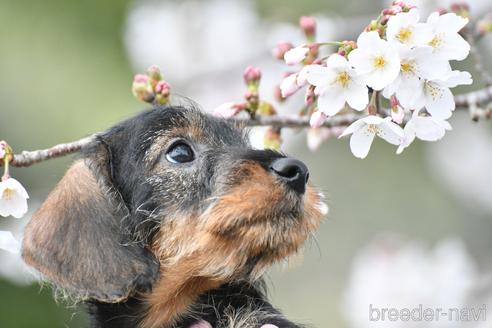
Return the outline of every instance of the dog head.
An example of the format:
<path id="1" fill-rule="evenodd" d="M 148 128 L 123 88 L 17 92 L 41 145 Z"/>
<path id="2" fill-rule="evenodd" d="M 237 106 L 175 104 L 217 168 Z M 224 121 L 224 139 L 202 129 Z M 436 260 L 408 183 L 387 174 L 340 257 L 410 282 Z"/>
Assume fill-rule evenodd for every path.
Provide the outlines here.
<path id="1" fill-rule="evenodd" d="M 138 292 L 149 292 L 157 280 L 166 280 L 167 272 L 183 263 L 188 263 L 180 273 L 181 277 L 209 277 L 223 281 L 241 278 L 256 279 L 271 264 L 296 252 L 320 223 L 324 206 L 318 193 L 308 183 L 308 170 L 302 162 L 272 151 L 251 149 L 244 131 L 232 123 L 205 115 L 194 109 L 174 107 L 152 109 L 122 123 L 99 135 L 83 150 L 81 158 L 74 163 L 34 216 L 26 228 L 23 245 L 23 259 L 43 274 L 47 279 L 81 299 L 93 299 L 105 302 L 119 302 Z"/>

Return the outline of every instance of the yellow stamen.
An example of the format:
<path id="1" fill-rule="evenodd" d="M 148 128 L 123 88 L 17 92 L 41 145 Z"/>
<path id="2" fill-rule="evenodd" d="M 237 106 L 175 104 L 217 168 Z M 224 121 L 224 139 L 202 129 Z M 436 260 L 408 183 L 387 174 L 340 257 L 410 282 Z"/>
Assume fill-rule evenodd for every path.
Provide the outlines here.
<path id="1" fill-rule="evenodd" d="M 429 43 L 429 45 L 433 47 L 434 48 L 435 48 L 439 47 L 441 43 L 441 39 L 436 35 Z"/>
<path id="2" fill-rule="evenodd" d="M 377 69 L 383 69 L 385 67 L 386 63 L 386 61 L 384 57 L 382 56 L 378 56 L 374 58 L 373 66 L 374 65 Z"/>
<path id="3" fill-rule="evenodd" d="M 336 83 L 340 84 L 343 88 L 345 88 L 349 85 L 351 80 L 349 74 L 346 72 L 339 72 L 336 78 Z"/>
<path id="4" fill-rule="evenodd" d="M 403 62 L 402 60 L 401 67 L 401 71 L 404 73 L 415 73 L 415 67 L 414 62 L 410 61 L 407 61 Z"/>
<path id="5" fill-rule="evenodd" d="M 402 28 L 397 35 L 396 38 L 403 43 L 408 42 L 412 35 L 412 31 L 410 29 L 406 28 Z"/>
<path id="6" fill-rule="evenodd" d="M 2 198 L 6 200 L 10 200 L 15 192 L 15 190 L 14 189 L 6 188 L 3 192 Z"/>

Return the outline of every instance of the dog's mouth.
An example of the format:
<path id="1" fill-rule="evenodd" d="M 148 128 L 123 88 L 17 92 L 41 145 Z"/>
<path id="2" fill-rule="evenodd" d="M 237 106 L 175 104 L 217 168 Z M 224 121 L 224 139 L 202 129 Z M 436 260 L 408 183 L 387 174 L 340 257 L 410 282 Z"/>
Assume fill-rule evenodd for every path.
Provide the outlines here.
<path id="1" fill-rule="evenodd" d="M 259 277 L 263 270 L 275 262 L 281 261 L 297 252 L 318 227 L 323 217 L 327 212 L 327 207 L 323 201 L 323 196 L 308 184 L 299 192 L 262 167 L 252 164 L 242 169 L 240 178 L 223 187 L 220 195 L 214 198 L 205 211 L 176 220 L 169 220 L 161 226 L 153 248 L 161 259 L 163 267 L 172 266 L 186 258 L 197 257 L 195 276 L 229 276 L 246 271 L 253 272 L 254 276 Z M 224 180 L 231 181 L 231 177 L 224 177 Z"/>

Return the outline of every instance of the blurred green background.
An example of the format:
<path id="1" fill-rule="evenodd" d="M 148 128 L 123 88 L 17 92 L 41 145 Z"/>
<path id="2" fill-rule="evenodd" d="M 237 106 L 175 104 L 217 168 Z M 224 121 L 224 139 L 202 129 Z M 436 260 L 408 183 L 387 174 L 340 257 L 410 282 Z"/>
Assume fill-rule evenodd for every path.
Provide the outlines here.
<path id="1" fill-rule="evenodd" d="M 305 161 L 310 166 L 312 181 L 326 192 L 331 210 L 329 217 L 322 226 L 315 241 L 307 247 L 302 264 L 294 263 L 292 269 L 273 268 L 269 278 L 272 300 L 291 318 L 320 327 L 344 327 L 340 312 L 341 297 L 354 253 L 379 233 L 387 231 L 432 243 L 448 236 L 460 236 L 483 270 L 491 270 L 492 222 L 490 215 L 460 202 L 437 181 L 429 163 L 429 150 L 418 141 L 400 156 L 395 156 L 393 148 L 382 142 L 376 142 L 368 159 L 361 161 L 351 155 L 346 141 L 329 140 L 314 154 L 305 148 L 305 139 L 300 136 L 286 148 L 288 152 Z M 0 139 L 6 139 L 15 150 L 42 148 L 60 142 L 73 140 L 104 129 L 144 108 L 131 96 L 130 85 L 134 72 L 123 43 L 124 24 L 132 3 L 125 0 L 44 1 L 0 0 Z M 83 327 L 86 318 L 75 309 L 54 302 L 50 290 L 34 286 L 20 286 L 0 277 L 0 327 Z M 348 15 L 376 15 L 383 5 L 355 0 L 338 1 L 318 0 L 281 0 L 265 1 L 257 0 L 254 4 L 256 12 L 266 21 L 296 21 L 299 15 L 317 13 Z M 13 175 L 27 186 L 32 199 L 42 200 L 63 174 L 72 159 L 67 157 L 42 163 L 27 169 L 13 169 Z M 5 230 L 14 218 L 0 220 L 0 230 Z M 242 70 L 237 70 L 238 84 Z M 465 112 L 456 115 L 466 117 Z"/>

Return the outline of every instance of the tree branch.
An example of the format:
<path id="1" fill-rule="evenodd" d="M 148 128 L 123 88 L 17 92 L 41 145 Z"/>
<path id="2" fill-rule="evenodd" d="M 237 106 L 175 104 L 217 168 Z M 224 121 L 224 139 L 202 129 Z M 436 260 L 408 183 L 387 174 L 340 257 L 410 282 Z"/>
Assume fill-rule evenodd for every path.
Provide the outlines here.
<path id="1" fill-rule="evenodd" d="M 95 134 L 73 142 L 59 144 L 49 148 L 45 149 L 30 151 L 24 151 L 19 154 L 15 154 L 9 165 L 13 167 L 27 167 L 42 161 L 67 155 L 78 152 L 84 146 L 88 144 L 95 138 Z M 232 120 L 250 127 L 259 126 L 269 126 L 285 128 L 309 128 L 309 118 L 305 116 L 303 117 L 296 116 L 291 117 L 277 115 L 273 116 L 256 116 L 254 119 L 250 118 L 233 118 Z M 457 109 L 476 109 L 477 105 L 490 105 L 492 102 L 492 85 L 483 89 L 455 96 L 455 100 Z M 350 114 L 338 115 L 333 117 L 324 122 L 323 127 L 328 128 L 343 127 L 349 125 L 365 115 L 361 114 L 348 113 Z M 0 167 L 4 162 L 0 161 Z"/>

